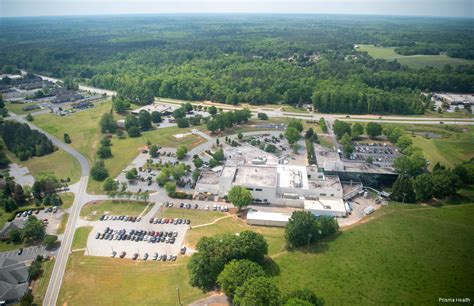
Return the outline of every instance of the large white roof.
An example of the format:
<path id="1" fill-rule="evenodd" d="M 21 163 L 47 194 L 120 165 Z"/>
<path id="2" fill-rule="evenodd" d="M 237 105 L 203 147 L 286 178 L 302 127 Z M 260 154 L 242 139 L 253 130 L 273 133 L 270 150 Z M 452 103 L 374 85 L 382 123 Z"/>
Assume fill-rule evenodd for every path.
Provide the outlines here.
<path id="1" fill-rule="evenodd" d="M 247 220 L 252 220 L 271 221 L 288 222 L 291 216 L 281 213 L 271 212 L 257 211 L 253 210 L 249 210 L 247 214 Z"/>

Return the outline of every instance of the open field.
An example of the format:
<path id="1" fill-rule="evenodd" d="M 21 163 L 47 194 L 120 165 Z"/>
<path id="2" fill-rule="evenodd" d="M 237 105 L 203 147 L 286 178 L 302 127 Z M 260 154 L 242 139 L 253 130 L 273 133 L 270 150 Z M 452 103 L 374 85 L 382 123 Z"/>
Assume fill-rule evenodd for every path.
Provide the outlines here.
<path id="1" fill-rule="evenodd" d="M 33 102 L 25 104 L 20 103 L 16 103 L 6 102 L 5 105 L 6 108 L 10 111 L 18 115 L 20 115 L 35 112 L 40 110 L 38 109 L 27 111 L 25 111 L 22 109 L 26 106 L 39 104 L 42 102 Z"/>
<path id="2" fill-rule="evenodd" d="M 465 265 L 474 250 L 474 227 L 471 222 L 474 217 L 474 204 L 459 206 L 446 206 L 442 208 L 433 208 L 416 206 L 412 209 L 402 208 L 391 213 L 390 208 L 386 208 L 387 213 L 379 218 L 345 231 L 336 239 L 324 242 L 310 248 L 309 252 L 290 252 L 274 258 L 280 269 L 280 274 L 275 278 L 283 293 L 299 288 L 307 287 L 325 300 L 327 304 L 353 304 L 376 305 L 394 303 L 436 304 L 439 296 L 471 296 L 474 291 L 474 271 L 472 265 Z"/>
<path id="3" fill-rule="evenodd" d="M 81 170 L 78 161 L 62 149 L 60 149 L 52 153 L 44 156 L 31 158 L 25 161 L 21 161 L 12 153 L 6 150 L 8 158 L 13 162 L 28 168 L 29 172 L 36 178 L 41 172 L 52 172 L 59 178 L 70 178 L 72 183 L 79 181 Z"/>
<path id="4" fill-rule="evenodd" d="M 77 228 L 74 234 L 71 250 L 82 249 L 86 247 L 87 243 L 88 236 L 92 230 L 92 226 L 87 226 L 85 227 L 81 227 Z"/>
<path id="5" fill-rule="evenodd" d="M 95 150 L 99 145 L 100 136 L 99 121 L 102 115 L 110 110 L 111 106 L 111 100 L 99 103 L 96 103 L 94 108 L 86 110 L 67 116 L 63 116 L 63 117 L 52 114 L 46 114 L 35 117 L 34 124 L 61 140 L 63 139 L 64 133 L 68 133 L 72 141 L 71 146 L 87 157 L 90 162 L 94 162 Z"/>
<path id="6" fill-rule="evenodd" d="M 41 277 L 37 280 L 33 282 L 32 288 L 32 292 L 34 296 L 34 305 L 42 305 L 43 298 L 46 292 L 49 282 L 54 265 L 54 259 L 49 259 L 51 260 L 45 261 L 42 264 L 43 273 Z"/>
<path id="7" fill-rule="evenodd" d="M 136 216 L 140 215 L 142 211 L 146 208 L 147 204 L 145 202 L 131 201 L 122 201 L 124 202 L 108 200 L 106 201 L 102 201 L 95 204 L 91 203 L 85 205 L 80 212 L 80 216 L 88 220 L 95 221 L 99 219 L 101 215 L 106 212 L 112 215 L 125 215 Z"/>
<path id="8" fill-rule="evenodd" d="M 424 132 L 434 133 L 442 135 L 442 137 L 437 139 L 420 136 L 412 137 L 414 145 L 422 149 L 423 152 L 430 162 L 430 167 L 432 167 L 438 162 L 448 167 L 452 168 L 461 163 L 474 157 L 474 128 L 469 126 L 463 127 L 449 127 L 449 128 L 438 126 L 404 126 L 409 131 L 425 133 Z"/>
<path id="9" fill-rule="evenodd" d="M 379 47 L 371 45 L 359 45 L 359 50 L 368 52 L 369 55 L 375 58 L 380 58 L 388 60 L 392 60 L 396 59 L 400 64 L 412 67 L 413 68 L 421 68 L 425 66 L 430 66 L 438 68 L 442 68 L 445 64 L 456 65 L 467 65 L 474 64 L 474 60 L 469 60 L 449 57 L 446 55 L 418 55 L 406 56 L 398 54 L 394 51 L 395 47 Z"/>
<path id="10" fill-rule="evenodd" d="M 62 207 L 63 209 L 67 209 L 71 207 L 73 203 L 74 199 L 74 194 L 72 193 L 67 192 L 65 193 L 60 193 L 60 196 L 62 200 Z"/>
<path id="11" fill-rule="evenodd" d="M 57 234 L 63 234 L 64 232 L 68 221 L 69 215 L 68 213 L 64 213 L 62 216 L 61 222 L 60 223 L 57 229 L 56 235 Z"/>
<path id="12" fill-rule="evenodd" d="M 193 210 L 173 208 L 162 208 L 159 213 L 157 217 L 166 218 L 175 218 L 190 219 L 192 222 L 191 226 L 195 226 L 197 225 L 210 223 L 216 219 L 226 216 L 227 214 L 217 211 Z"/>

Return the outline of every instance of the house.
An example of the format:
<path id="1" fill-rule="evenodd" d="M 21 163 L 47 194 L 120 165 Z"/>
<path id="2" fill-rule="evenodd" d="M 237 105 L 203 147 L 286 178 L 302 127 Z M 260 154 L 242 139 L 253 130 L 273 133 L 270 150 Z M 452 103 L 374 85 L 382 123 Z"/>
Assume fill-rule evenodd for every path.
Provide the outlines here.
<path id="1" fill-rule="evenodd" d="M 27 292 L 29 284 L 28 283 L 29 278 L 28 267 L 23 263 L 18 262 L 10 258 L 0 258 L 0 304 L 13 304 L 19 301 L 22 296 Z"/>
<path id="2" fill-rule="evenodd" d="M 9 239 L 11 231 L 16 229 L 20 229 L 24 227 L 25 220 L 23 219 L 14 219 L 13 221 L 5 223 L 5 224 L 1 230 L 0 233 L 0 239 L 2 240 Z"/>

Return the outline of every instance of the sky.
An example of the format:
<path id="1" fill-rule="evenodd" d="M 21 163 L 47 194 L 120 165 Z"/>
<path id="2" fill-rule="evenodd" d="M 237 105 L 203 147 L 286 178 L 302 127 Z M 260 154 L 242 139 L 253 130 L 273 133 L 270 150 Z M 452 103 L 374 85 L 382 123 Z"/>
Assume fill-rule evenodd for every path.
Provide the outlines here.
<path id="1" fill-rule="evenodd" d="M 0 17 L 33 16 L 91 15 L 128 14 L 192 13 L 297 13 L 330 14 L 355 14 L 388 15 L 435 16 L 466 17 L 474 18 L 474 0 L 0 0 Z"/>

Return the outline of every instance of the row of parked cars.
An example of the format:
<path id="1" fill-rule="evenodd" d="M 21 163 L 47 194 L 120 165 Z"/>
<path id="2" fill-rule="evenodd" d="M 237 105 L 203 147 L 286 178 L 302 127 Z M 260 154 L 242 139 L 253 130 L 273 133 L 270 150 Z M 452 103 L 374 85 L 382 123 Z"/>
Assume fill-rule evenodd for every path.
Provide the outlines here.
<path id="1" fill-rule="evenodd" d="M 107 220 L 131 222 L 139 222 L 141 221 L 141 217 L 124 216 L 125 215 L 120 216 L 112 215 L 102 215 L 99 220 L 102 221 L 107 221 Z"/>
<path id="2" fill-rule="evenodd" d="M 161 255 L 158 253 L 156 251 L 152 257 L 153 260 L 158 261 L 176 261 L 177 257 L 176 255 L 171 255 L 161 254 Z M 143 260 L 147 260 L 149 259 L 149 255 L 148 253 L 144 253 L 141 259 Z M 137 260 L 139 258 L 139 254 L 138 253 L 134 253 L 132 257 L 133 260 Z M 120 258 L 124 258 L 126 256 L 126 252 L 124 251 L 122 252 L 121 252 L 119 256 Z M 113 251 L 111 255 L 112 258 L 116 257 L 117 253 L 116 251 Z"/>
<path id="3" fill-rule="evenodd" d="M 191 222 L 192 221 L 188 219 L 172 218 L 150 218 L 149 223 L 152 224 L 168 224 L 173 225 L 184 224 L 189 225 Z"/>
<path id="4" fill-rule="evenodd" d="M 41 210 L 42 209 L 33 209 L 31 210 L 25 211 L 17 213 L 16 217 L 19 218 L 23 217 L 27 217 L 33 214 L 39 214 Z M 58 207 L 56 206 L 52 207 L 49 207 L 45 209 L 45 213 L 55 213 L 58 211 Z"/>
<path id="5" fill-rule="evenodd" d="M 165 243 L 174 244 L 178 235 L 178 231 L 155 231 L 133 230 L 133 229 L 128 232 L 124 229 L 118 230 L 107 227 L 103 233 L 97 232 L 95 238 L 99 240 L 106 240 L 133 241 L 137 242 L 144 241 L 150 243 Z"/>

